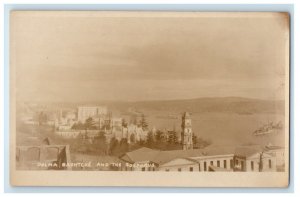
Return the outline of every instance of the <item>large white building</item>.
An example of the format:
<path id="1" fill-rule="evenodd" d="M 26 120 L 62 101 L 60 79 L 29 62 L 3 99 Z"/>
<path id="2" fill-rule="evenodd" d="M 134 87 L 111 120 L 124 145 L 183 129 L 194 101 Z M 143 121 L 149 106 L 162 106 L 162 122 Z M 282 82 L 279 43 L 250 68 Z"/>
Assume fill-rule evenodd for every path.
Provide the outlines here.
<path id="1" fill-rule="evenodd" d="M 276 171 L 276 158 L 266 152 L 260 157 L 256 157 L 263 151 L 256 146 L 213 146 L 202 149 L 195 149 L 179 150 L 163 151 L 146 148 L 141 148 L 127 153 L 120 157 L 120 159 L 129 164 L 122 170 L 135 171 L 198 171 L 202 172 L 211 171 L 249 171 L 247 172 L 256 171 Z M 259 170 L 259 165 L 261 165 L 261 170 Z"/>
<path id="2" fill-rule="evenodd" d="M 77 117 L 80 122 L 84 123 L 87 118 L 99 115 L 106 115 L 107 113 L 107 107 L 101 106 L 82 106 L 78 107 L 78 117 Z"/>

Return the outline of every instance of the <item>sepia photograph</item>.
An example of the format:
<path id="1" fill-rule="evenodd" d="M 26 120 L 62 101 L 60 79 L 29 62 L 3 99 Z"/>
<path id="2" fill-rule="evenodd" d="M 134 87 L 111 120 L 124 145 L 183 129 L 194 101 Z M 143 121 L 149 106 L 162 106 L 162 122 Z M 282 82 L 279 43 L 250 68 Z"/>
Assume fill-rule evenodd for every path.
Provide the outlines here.
<path id="1" fill-rule="evenodd" d="M 287 187 L 289 183 L 289 111 L 290 21 L 288 13 L 280 12 L 174 12 L 118 11 L 11 11 L 10 17 L 10 180 L 12 185 L 21 186 L 157 186 L 208 187 Z"/>

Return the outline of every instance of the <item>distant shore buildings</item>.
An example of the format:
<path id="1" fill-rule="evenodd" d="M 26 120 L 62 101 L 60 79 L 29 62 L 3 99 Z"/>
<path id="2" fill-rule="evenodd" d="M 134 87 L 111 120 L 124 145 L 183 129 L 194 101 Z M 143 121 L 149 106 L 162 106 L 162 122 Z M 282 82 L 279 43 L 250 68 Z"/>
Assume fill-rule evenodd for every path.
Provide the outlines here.
<path id="1" fill-rule="evenodd" d="M 66 138 L 76 138 L 84 136 L 88 138 L 93 138 L 97 136 L 101 130 L 104 133 L 108 142 L 113 138 L 113 137 L 120 141 L 122 139 L 126 138 L 128 143 L 134 143 L 141 140 L 146 140 L 148 129 L 146 129 L 136 123 L 125 123 L 123 118 L 119 117 L 115 117 L 108 111 L 107 107 L 103 106 L 81 106 L 77 108 L 77 117 L 75 120 L 73 116 L 64 116 L 57 121 L 55 128 L 55 133 L 59 136 Z M 92 128 L 85 128 L 85 123 L 88 118 L 92 119 L 93 124 Z"/>
<path id="2" fill-rule="evenodd" d="M 143 126 L 141 122 L 143 118 L 138 118 L 132 122 L 128 123 L 128 121 L 122 118 L 113 116 L 112 113 L 109 113 L 106 107 L 94 106 L 96 107 L 78 107 L 78 117 L 75 121 L 73 116 L 69 115 L 64 117 L 60 119 L 60 123 L 56 125 L 55 133 L 60 136 L 66 138 L 76 138 L 84 136 L 88 138 L 93 138 L 97 136 L 101 130 L 105 135 L 108 142 L 114 137 L 116 140 L 127 139 L 128 144 L 147 140 L 147 136 L 149 131 L 153 132 L 153 136 L 157 133 L 155 127 L 151 130 Z M 173 136 L 178 139 L 174 140 L 182 144 L 182 150 L 188 150 L 193 149 L 193 134 L 192 129 L 191 116 L 188 112 L 184 112 L 182 116 L 181 123 L 181 127 L 182 129 L 179 136 Z M 93 120 L 93 128 L 84 128 L 84 124 L 89 117 Z M 168 140 L 170 133 L 176 131 L 170 131 L 165 129 L 161 132 L 164 139 Z"/>
<path id="3" fill-rule="evenodd" d="M 114 170 L 137 171 L 199 171 L 203 172 L 210 171 L 246 171 L 250 172 L 279 171 L 283 171 L 285 163 L 285 148 L 271 145 L 265 147 L 255 146 L 220 146 L 216 147 L 210 146 L 203 149 L 195 149 L 193 141 L 192 118 L 188 112 L 183 112 L 181 119 L 181 131 L 177 140 L 182 146 L 182 150 L 171 150 L 165 151 L 152 149 L 144 147 L 133 151 L 128 152 L 118 158 L 114 158 L 114 160 L 120 160 L 124 164 L 120 167 L 114 168 Z M 144 118 L 139 118 L 138 120 L 128 121 L 121 117 L 114 117 L 105 106 L 81 106 L 76 109 L 55 110 L 50 112 L 38 112 L 38 119 L 31 116 L 22 119 L 25 124 L 42 124 L 41 123 L 54 127 L 55 134 L 63 138 L 73 139 L 77 138 L 88 139 L 93 139 L 99 136 L 99 132 L 104 132 L 107 142 L 114 138 L 120 141 L 126 139 L 129 144 L 147 140 L 147 136 L 150 131 L 154 134 L 158 131 L 154 128 L 150 130 L 139 122 Z M 32 149 L 22 147 L 18 149 L 18 159 L 24 161 L 28 152 L 33 156 Z M 161 135 L 166 140 L 171 137 L 169 133 L 176 132 L 163 129 Z M 37 153 L 35 154 L 38 161 L 43 159 L 38 157 L 38 153 L 42 150 L 38 147 L 34 149 Z M 87 124 L 87 119 L 90 119 L 90 124 L 88 129 Z M 106 155 L 106 160 L 110 160 L 110 156 Z M 141 115 L 136 113 L 135 116 Z"/>
<path id="4" fill-rule="evenodd" d="M 103 106 L 79 106 L 77 112 L 77 120 L 83 122 L 85 122 L 87 118 L 96 116 L 107 115 L 108 112 L 107 107 Z"/>

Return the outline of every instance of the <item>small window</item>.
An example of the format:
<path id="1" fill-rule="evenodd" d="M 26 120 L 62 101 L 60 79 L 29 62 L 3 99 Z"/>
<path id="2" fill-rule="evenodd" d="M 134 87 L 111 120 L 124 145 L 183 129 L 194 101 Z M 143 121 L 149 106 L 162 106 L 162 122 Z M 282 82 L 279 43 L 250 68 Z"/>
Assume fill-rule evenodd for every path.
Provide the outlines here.
<path id="1" fill-rule="evenodd" d="M 227 161 L 225 160 L 223 162 L 225 170 L 227 167 Z"/>
<path id="2" fill-rule="evenodd" d="M 181 171 L 181 168 L 178 168 L 178 171 Z"/>
<path id="3" fill-rule="evenodd" d="M 207 171 L 207 164 L 208 163 L 204 162 L 204 171 Z"/>
<path id="4" fill-rule="evenodd" d="M 169 172 L 169 169 L 165 169 L 165 171 Z"/>
<path id="5" fill-rule="evenodd" d="M 144 168 L 143 166 L 142 171 L 145 171 L 145 167 Z"/>
<path id="6" fill-rule="evenodd" d="M 233 169 L 233 161 L 234 160 L 230 159 L 230 168 Z"/>
<path id="7" fill-rule="evenodd" d="M 193 171 L 193 167 L 190 167 L 190 171 Z"/>
<path id="8" fill-rule="evenodd" d="M 218 159 L 217 163 L 217 167 L 220 167 L 220 161 Z"/>
<path id="9" fill-rule="evenodd" d="M 264 164 L 263 160 L 261 160 L 260 165 L 261 170 L 265 169 L 264 168 Z"/>
<path id="10" fill-rule="evenodd" d="M 251 161 L 251 170 L 254 171 L 254 163 L 255 162 Z"/>
<path id="11" fill-rule="evenodd" d="M 213 166 L 213 161 L 210 161 L 210 165 Z"/>
<path id="12" fill-rule="evenodd" d="M 244 161 L 241 161 L 241 170 L 244 170 Z"/>
<path id="13" fill-rule="evenodd" d="M 272 162 L 270 158 L 269 160 L 269 167 L 271 170 L 272 166 Z"/>

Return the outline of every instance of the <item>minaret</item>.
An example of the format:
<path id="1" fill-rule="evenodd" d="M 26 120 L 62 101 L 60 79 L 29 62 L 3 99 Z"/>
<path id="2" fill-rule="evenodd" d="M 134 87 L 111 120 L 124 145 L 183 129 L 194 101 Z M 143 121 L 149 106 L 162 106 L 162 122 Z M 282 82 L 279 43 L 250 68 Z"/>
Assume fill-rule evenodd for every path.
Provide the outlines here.
<path id="1" fill-rule="evenodd" d="M 182 139 L 183 150 L 186 150 L 193 149 L 193 141 L 192 139 L 193 135 L 192 131 L 191 118 L 189 113 L 187 112 L 185 112 L 182 117 L 182 136 L 181 141 Z"/>

